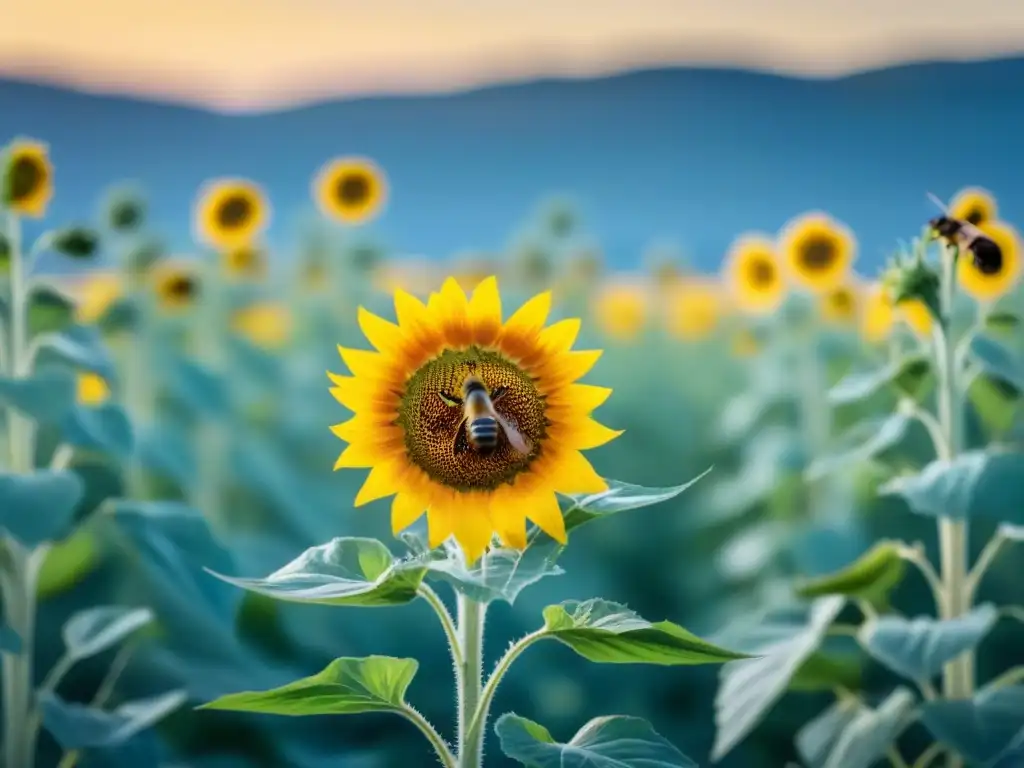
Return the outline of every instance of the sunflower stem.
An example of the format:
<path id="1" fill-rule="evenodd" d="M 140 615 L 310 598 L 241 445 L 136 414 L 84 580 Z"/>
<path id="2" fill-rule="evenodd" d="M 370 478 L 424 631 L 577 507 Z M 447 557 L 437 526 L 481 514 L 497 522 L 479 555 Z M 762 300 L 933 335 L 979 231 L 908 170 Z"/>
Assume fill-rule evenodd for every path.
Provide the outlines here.
<path id="1" fill-rule="evenodd" d="M 962 405 L 958 396 L 952 319 L 953 301 L 955 293 L 956 265 L 958 254 L 955 248 L 943 246 L 941 252 L 942 256 L 940 316 L 934 326 L 934 335 L 938 390 L 938 419 L 941 426 L 947 455 L 938 458 L 948 461 L 955 459 L 961 449 L 961 427 Z M 970 604 L 968 570 L 968 531 L 965 521 L 940 516 L 938 524 L 943 599 L 940 604 L 940 618 L 947 620 L 957 618 L 969 610 Z M 946 698 L 954 700 L 971 698 L 974 685 L 974 652 L 967 652 L 945 666 L 943 677 L 943 691 Z M 950 754 L 947 764 L 950 768 L 963 768 L 962 757 Z"/>
<path id="2" fill-rule="evenodd" d="M 154 389 L 150 380 L 151 364 L 148 352 L 149 348 L 150 308 L 144 275 L 129 263 L 126 268 L 128 295 L 134 303 L 134 323 L 123 352 L 124 385 L 125 389 L 125 406 L 132 420 L 136 435 L 151 424 L 154 407 L 152 396 Z M 139 451 L 132 451 L 125 464 L 126 486 L 129 498 L 142 499 L 147 498 L 147 492 L 144 467 L 139 459 Z M 127 258 L 121 262 L 127 264 Z"/>
<path id="3" fill-rule="evenodd" d="M 831 421 L 832 415 L 826 398 L 827 382 L 820 355 L 819 338 L 815 326 L 811 323 L 801 346 L 802 423 L 808 455 L 813 456 L 823 455 L 828 448 L 832 427 Z M 807 487 L 807 509 L 812 520 L 819 520 L 825 507 L 824 493 L 826 489 L 820 479 L 809 480 Z"/>
<path id="4" fill-rule="evenodd" d="M 3 750 L 6 766 L 30 768 L 34 765 L 35 740 L 30 734 L 29 725 L 34 704 L 33 654 L 36 605 L 36 583 L 45 548 L 31 551 L 6 534 L 3 541 L 6 558 L 0 575 L 5 621 L 21 640 L 21 653 L 3 653 L 2 661 L 4 728 Z M 20 220 L 8 211 L 5 232 L 10 251 L 10 289 L 8 362 L 10 375 L 20 377 L 29 374 L 22 367 L 27 341 L 27 295 L 26 264 L 22 253 Z M 9 470 L 14 473 L 28 474 L 33 471 L 33 423 L 13 408 L 8 408 L 6 413 L 9 443 Z"/>
<path id="5" fill-rule="evenodd" d="M 458 676 L 458 716 L 457 749 L 459 768 L 482 768 L 485 716 L 477 717 L 477 710 L 481 700 L 483 676 L 483 638 L 487 604 L 475 601 L 459 593 L 457 599 L 457 618 L 462 657 Z M 472 727 L 476 718 L 476 727 Z"/>

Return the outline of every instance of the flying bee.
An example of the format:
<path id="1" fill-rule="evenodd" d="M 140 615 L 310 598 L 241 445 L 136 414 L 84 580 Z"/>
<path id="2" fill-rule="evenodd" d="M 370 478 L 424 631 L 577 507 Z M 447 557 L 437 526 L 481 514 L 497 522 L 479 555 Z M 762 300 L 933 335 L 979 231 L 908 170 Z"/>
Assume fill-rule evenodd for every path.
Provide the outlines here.
<path id="1" fill-rule="evenodd" d="M 929 221 L 929 225 L 936 235 L 952 245 L 956 245 L 962 252 L 970 252 L 974 266 L 983 274 L 990 275 L 998 273 L 1003 267 L 1003 255 L 999 245 L 974 225 L 969 222 L 952 217 L 943 203 L 933 195 L 929 194 L 930 199 L 943 211 L 944 214 Z"/>
<path id="2" fill-rule="evenodd" d="M 461 388 L 461 398 L 445 393 L 439 393 L 441 398 L 448 406 L 463 408 L 463 416 L 457 431 L 453 448 L 457 455 L 469 447 L 483 454 L 489 454 L 497 448 L 499 441 L 499 433 L 503 434 L 515 451 L 527 456 L 532 450 L 531 441 L 496 411 L 495 406 L 508 392 L 507 388 L 497 386 L 491 393 L 477 376 L 470 374 L 465 379 Z"/>

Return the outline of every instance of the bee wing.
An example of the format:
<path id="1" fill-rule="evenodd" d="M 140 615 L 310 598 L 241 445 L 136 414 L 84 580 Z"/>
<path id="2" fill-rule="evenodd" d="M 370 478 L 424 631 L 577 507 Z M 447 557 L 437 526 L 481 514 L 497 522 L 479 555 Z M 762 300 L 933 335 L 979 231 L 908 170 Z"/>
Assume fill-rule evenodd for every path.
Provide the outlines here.
<path id="1" fill-rule="evenodd" d="M 489 404 L 487 409 L 490 416 L 494 418 L 505 434 L 513 448 L 521 454 L 526 455 L 531 452 L 533 447 L 531 442 L 527 437 L 523 435 L 495 410 L 493 404 Z"/>
<path id="2" fill-rule="evenodd" d="M 930 192 L 928 192 L 927 195 L 930 200 L 944 213 L 948 215 L 949 211 L 947 205 L 938 198 L 937 196 Z"/>

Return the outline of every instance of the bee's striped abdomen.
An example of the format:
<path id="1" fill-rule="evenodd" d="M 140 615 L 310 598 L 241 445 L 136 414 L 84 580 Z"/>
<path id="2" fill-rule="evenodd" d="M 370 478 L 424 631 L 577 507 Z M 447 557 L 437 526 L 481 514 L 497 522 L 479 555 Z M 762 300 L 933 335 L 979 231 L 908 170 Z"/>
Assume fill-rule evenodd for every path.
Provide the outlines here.
<path id="1" fill-rule="evenodd" d="M 480 416 L 468 424 L 469 437 L 472 443 L 478 447 L 487 449 L 494 448 L 497 444 L 499 428 L 497 421 L 492 416 Z"/>

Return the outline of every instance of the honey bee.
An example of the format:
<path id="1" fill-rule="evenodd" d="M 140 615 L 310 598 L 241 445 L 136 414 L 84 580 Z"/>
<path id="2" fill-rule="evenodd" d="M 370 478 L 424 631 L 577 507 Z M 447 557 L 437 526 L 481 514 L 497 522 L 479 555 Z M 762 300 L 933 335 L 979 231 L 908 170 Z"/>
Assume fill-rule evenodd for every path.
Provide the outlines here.
<path id="1" fill-rule="evenodd" d="M 930 193 L 929 198 L 943 211 L 944 214 L 929 221 L 929 225 L 936 235 L 952 245 L 956 245 L 962 252 L 970 252 L 974 266 L 983 274 L 990 275 L 998 273 L 1003 267 L 1003 255 L 1000 246 L 970 222 L 951 217 L 944 203 Z"/>
<path id="2" fill-rule="evenodd" d="M 461 398 L 441 392 L 440 397 L 448 406 L 463 408 L 463 418 L 459 425 L 453 448 L 456 454 L 470 448 L 484 454 L 489 454 L 497 448 L 499 441 L 499 433 L 503 433 L 513 449 L 524 455 L 528 455 L 532 449 L 532 442 L 496 411 L 495 406 L 509 391 L 504 387 L 496 387 L 491 393 L 477 376 L 470 374 L 465 379 L 461 388 Z"/>

